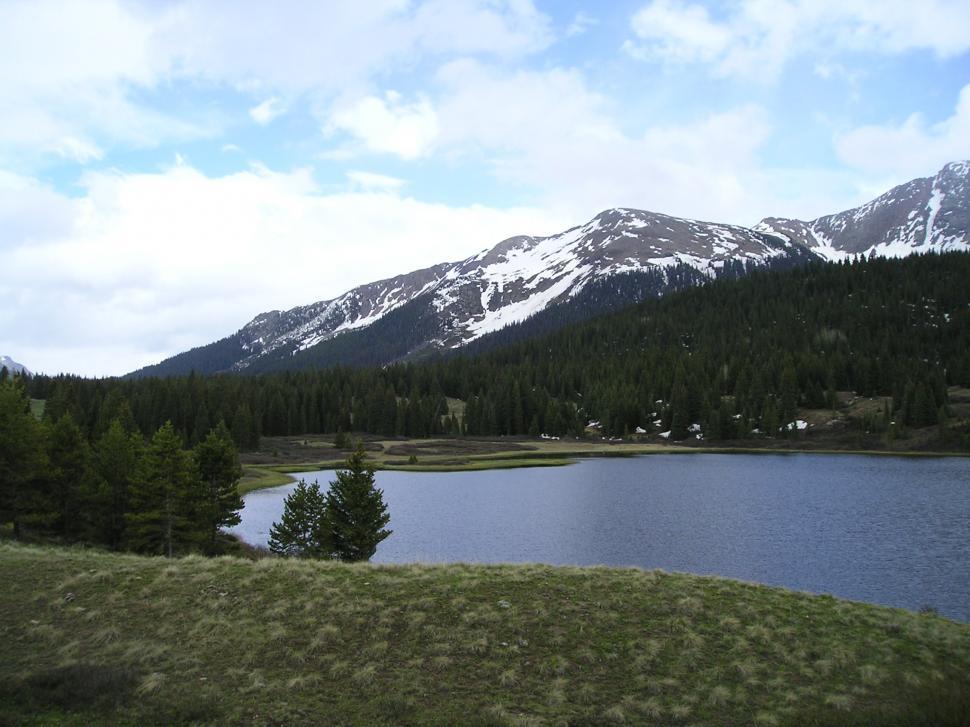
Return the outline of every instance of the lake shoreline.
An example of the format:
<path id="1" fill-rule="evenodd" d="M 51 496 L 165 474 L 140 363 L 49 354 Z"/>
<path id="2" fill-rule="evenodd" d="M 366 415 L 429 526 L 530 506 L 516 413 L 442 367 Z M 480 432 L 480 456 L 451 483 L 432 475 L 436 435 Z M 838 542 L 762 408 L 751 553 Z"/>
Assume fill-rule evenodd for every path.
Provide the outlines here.
<path id="1" fill-rule="evenodd" d="M 698 455 L 711 454 L 768 455 L 772 454 L 785 455 L 813 454 L 818 455 L 845 455 L 923 459 L 954 457 L 968 458 L 969 452 L 895 450 L 776 447 L 713 447 L 618 443 L 614 444 L 566 442 L 552 451 L 509 450 L 478 455 L 470 454 L 460 459 L 447 455 L 422 456 L 415 463 L 384 456 L 384 452 L 368 451 L 369 463 L 378 471 L 425 472 L 460 472 L 541 467 L 568 466 L 584 459 L 633 457 L 668 454 Z M 245 463 L 244 478 L 240 486 L 240 494 L 287 484 L 299 480 L 293 474 L 341 468 L 345 462 L 344 457 L 279 464 Z M 403 444 L 431 445 L 440 440 L 407 440 L 394 442 L 395 446 Z M 492 440 L 484 440 L 499 445 L 503 443 Z M 518 446 L 525 440 L 511 442 Z"/>

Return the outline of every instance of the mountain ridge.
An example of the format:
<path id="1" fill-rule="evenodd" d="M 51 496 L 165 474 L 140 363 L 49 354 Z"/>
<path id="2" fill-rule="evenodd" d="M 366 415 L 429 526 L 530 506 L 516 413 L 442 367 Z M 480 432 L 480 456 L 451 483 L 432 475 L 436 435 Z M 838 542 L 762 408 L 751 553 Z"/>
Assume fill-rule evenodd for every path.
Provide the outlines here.
<path id="1" fill-rule="evenodd" d="M 651 287 L 651 296 L 674 288 L 671 271 L 689 269 L 696 283 L 745 270 L 813 259 L 837 261 L 859 256 L 900 257 L 915 253 L 970 249 L 970 162 L 951 162 L 933 176 L 911 180 L 858 207 L 809 221 L 768 216 L 752 227 L 700 221 L 629 208 L 606 209 L 586 223 L 548 237 L 516 235 L 461 261 L 439 264 L 359 286 L 337 297 L 286 310 L 261 313 L 232 335 L 133 372 L 130 376 L 169 375 L 184 373 L 254 372 L 307 365 L 380 365 L 434 351 L 456 349 L 575 299 L 592 283 L 624 274 L 657 273 L 664 281 Z M 409 305 L 401 317 L 422 334 L 387 325 L 387 316 Z M 382 358 L 378 333 L 387 341 L 407 341 L 406 351 L 393 342 Z M 362 364 L 353 344 L 363 341 L 372 352 Z M 612 301 L 612 308 L 637 300 L 636 295 Z M 336 339 L 355 334 L 337 345 Z"/>
<path id="2" fill-rule="evenodd" d="M 33 374 L 22 364 L 15 361 L 10 357 L 6 355 L 0 355 L 0 369 L 6 368 L 10 374 L 20 374 L 29 376 Z"/>

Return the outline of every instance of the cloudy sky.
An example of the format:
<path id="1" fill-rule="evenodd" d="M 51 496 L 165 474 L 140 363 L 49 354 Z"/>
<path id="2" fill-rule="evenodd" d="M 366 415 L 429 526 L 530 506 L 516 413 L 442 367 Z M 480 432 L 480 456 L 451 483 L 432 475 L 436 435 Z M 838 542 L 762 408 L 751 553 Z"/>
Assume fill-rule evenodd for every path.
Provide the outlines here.
<path id="1" fill-rule="evenodd" d="M 742 0 L 736 2 L 527 0 L 321 0 L 303 3 L 90 0 L 1 0 L 0 25 L 0 351 L 38 371 L 113 376 L 227 335 L 261 312 L 330 298 L 357 284 L 471 254 L 515 233 L 551 234 L 613 206 L 628 206 L 749 225 L 770 214 L 808 218 L 850 207 L 912 177 L 930 175 L 949 160 L 970 158 L 970 3 L 961 0 Z"/>

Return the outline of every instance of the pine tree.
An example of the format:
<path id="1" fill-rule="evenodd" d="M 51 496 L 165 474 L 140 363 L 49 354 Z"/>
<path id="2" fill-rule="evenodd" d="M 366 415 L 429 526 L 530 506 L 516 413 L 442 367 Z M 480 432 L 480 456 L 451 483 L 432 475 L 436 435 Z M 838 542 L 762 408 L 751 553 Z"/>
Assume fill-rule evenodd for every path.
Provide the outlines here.
<path id="1" fill-rule="evenodd" d="M 233 443 L 231 435 L 222 420 L 194 450 L 196 465 L 202 484 L 202 497 L 197 514 L 199 529 L 206 533 L 207 549 L 214 552 L 220 527 L 236 525 L 240 522 L 239 512 L 244 505 L 238 491 L 238 483 L 242 475 L 242 471 L 237 450 Z"/>
<path id="2" fill-rule="evenodd" d="M 126 514 L 126 541 L 131 549 L 141 552 L 161 554 L 171 557 L 178 550 L 183 550 L 203 539 L 194 520 L 201 498 L 201 484 L 190 455 L 182 449 L 182 442 L 169 420 L 155 433 L 147 449 L 138 478 L 130 493 L 129 510 Z"/>
<path id="3" fill-rule="evenodd" d="M 331 558 L 331 546 L 323 526 L 326 507 L 326 500 L 317 483 L 309 484 L 302 479 L 284 501 L 284 510 L 280 521 L 272 524 L 268 546 L 272 552 L 281 556 Z"/>
<path id="4" fill-rule="evenodd" d="M 334 438 L 334 449 L 343 450 L 349 449 L 351 445 L 350 438 L 342 429 L 338 429 Z"/>
<path id="5" fill-rule="evenodd" d="M 24 526 L 30 524 L 43 502 L 38 502 L 38 480 L 46 470 L 47 463 L 42 431 L 36 418 L 30 413 L 29 402 L 23 389 L 15 381 L 8 380 L 0 384 L 0 523 L 12 522 L 14 538 L 22 537 Z"/>
<path id="6" fill-rule="evenodd" d="M 240 403 L 235 412 L 232 422 L 232 436 L 238 448 L 243 451 L 251 451 L 259 448 L 259 429 L 249 406 L 245 403 Z"/>
<path id="7" fill-rule="evenodd" d="M 112 549 L 119 549 L 123 541 L 125 521 L 130 491 L 137 476 L 139 462 L 144 445 L 140 435 L 127 433 L 122 418 L 115 418 L 97 445 L 95 457 L 95 467 L 100 480 L 100 485 L 95 505 L 96 538 Z"/>
<path id="8" fill-rule="evenodd" d="M 764 401 L 764 405 L 761 417 L 761 428 L 764 435 L 771 437 L 778 437 L 780 426 L 775 399 L 771 396 L 767 396 Z"/>
<path id="9" fill-rule="evenodd" d="M 788 364 L 783 371 L 780 384 L 781 398 L 781 419 L 784 426 L 795 420 L 797 413 L 797 408 L 799 397 L 799 390 L 797 378 L 794 365 Z"/>
<path id="10" fill-rule="evenodd" d="M 365 453 L 362 445 L 359 441 L 356 450 L 347 460 L 347 469 L 336 471 L 336 480 L 332 481 L 326 497 L 326 512 L 324 526 L 336 556 L 345 561 L 367 561 L 374 555 L 378 544 L 393 532 L 384 528 L 390 520 L 383 498 L 383 492 L 376 488 L 373 469 L 365 463 Z"/>
<path id="11" fill-rule="evenodd" d="M 59 534 L 72 538 L 76 537 L 89 525 L 84 520 L 90 517 L 89 505 L 96 493 L 96 487 L 91 466 L 90 446 L 71 414 L 67 411 L 50 428 L 47 439 L 49 467 L 46 478 L 49 484 L 49 491 L 52 499 L 51 528 Z"/>

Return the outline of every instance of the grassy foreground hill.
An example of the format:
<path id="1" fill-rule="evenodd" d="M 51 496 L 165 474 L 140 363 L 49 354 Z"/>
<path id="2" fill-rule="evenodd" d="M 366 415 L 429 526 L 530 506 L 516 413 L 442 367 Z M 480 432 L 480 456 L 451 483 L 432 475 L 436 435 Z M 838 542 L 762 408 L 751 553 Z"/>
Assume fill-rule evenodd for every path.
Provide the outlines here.
<path id="1" fill-rule="evenodd" d="M 530 566 L 379 566 L 285 560 L 187 557 L 179 560 L 0 544 L 0 724 L 201 723 L 292 724 L 820 724 L 965 724 L 969 715 L 970 627 L 941 618 L 716 578 L 627 569 Z"/>

